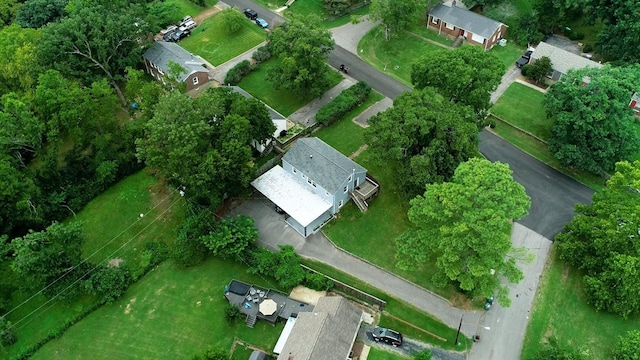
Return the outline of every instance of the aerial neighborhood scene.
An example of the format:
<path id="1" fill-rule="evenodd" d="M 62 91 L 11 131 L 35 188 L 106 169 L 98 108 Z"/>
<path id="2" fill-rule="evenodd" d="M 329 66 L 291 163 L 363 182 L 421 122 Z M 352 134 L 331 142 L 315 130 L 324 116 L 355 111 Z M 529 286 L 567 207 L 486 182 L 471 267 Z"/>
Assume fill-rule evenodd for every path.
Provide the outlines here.
<path id="1" fill-rule="evenodd" d="M 623 0 L 0 0 L 0 359 L 421 360 L 640 360 L 640 4 Z"/>

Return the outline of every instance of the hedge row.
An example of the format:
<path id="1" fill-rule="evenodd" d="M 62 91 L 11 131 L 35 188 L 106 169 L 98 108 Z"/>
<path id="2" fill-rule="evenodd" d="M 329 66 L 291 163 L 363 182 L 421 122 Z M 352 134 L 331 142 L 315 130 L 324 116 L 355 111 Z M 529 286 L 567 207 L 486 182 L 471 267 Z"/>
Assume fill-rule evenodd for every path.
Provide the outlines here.
<path id="1" fill-rule="evenodd" d="M 250 73 L 252 69 L 249 60 L 243 60 L 237 64 L 227 72 L 224 82 L 228 85 L 237 85 L 241 81 L 243 77 Z"/>
<path id="2" fill-rule="evenodd" d="M 316 121 L 325 125 L 329 125 L 342 117 L 350 111 L 364 102 L 371 90 L 370 86 L 364 82 L 359 82 L 343 91 L 333 100 L 322 107 L 316 114 Z"/>

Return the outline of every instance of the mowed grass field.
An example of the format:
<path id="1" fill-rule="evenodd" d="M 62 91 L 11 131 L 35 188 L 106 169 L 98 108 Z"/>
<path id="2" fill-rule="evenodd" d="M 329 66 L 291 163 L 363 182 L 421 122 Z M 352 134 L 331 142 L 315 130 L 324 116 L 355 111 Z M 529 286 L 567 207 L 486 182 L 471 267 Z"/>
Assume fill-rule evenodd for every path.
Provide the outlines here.
<path id="1" fill-rule="evenodd" d="M 81 221 L 85 240 L 82 254 L 86 258 L 93 254 L 89 259 L 90 264 L 104 263 L 114 258 L 119 258 L 134 271 L 139 267 L 140 258 L 145 242 L 158 242 L 173 243 L 177 229 L 184 219 L 183 198 L 168 189 L 149 174 L 147 170 L 143 170 L 124 179 L 93 200 L 74 218 L 67 221 Z M 15 293 L 14 306 L 27 301 L 7 318 L 17 326 L 17 343 L 10 347 L 6 348 L 8 356 L 16 355 L 22 349 L 33 344 L 95 304 L 95 297 L 84 296 L 70 303 L 58 301 L 48 302 L 42 295 L 26 301 L 33 294 Z"/>
<path id="2" fill-rule="evenodd" d="M 180 18 L 181 18 L 187 15 L 194 16 L 201 12 L 205 8 L 198 5 L 191 1 L 187 0 L 166 0 L 163 2 L 173 5 L 177 7 Z M 218 0 L 205 0 L 205 6 L 210 7 L 216 4 Z"/>
<path id="3" fill-rule="evenodd" d="M 178 269 L 169 261 L 163 263 L 131 287 L 124 296 L 113 304 L 103 306 L 67 330 L 63 336 L 46 344 L 32 359 L 65 359 L 188 359 L 212 346 L 230 350 L 235 337 L 264 349 L 272 349 L 283 327 L 283 323 L 274 327 L 260 320 L 253 329 L 247 327 L 242 319 L 229 324 L 226 320 L 224 310 L 227 304 L 224 294 L 225 286 L 234 278 L 250 283 L 268 287 L 275 286 L 256 276 L 247 275 L 245 266 L 211 257 L 202 265 L 186 270 Z"/>
<path id="4" fill-rule="evenodd" d="M 627 331 L 640 328 L 640 319 L 634 319 L 624 320 L 617 316 L 602 312 L 597 312 L 591 305 L 587 304 L 582 283 L 582 275 L 578 270 L 564 265 L 558 257 L 554 246 L 550 255 L 534 304 L 531 318 L 524 341 L 521 359 L 526 360 L 531 359 L 539 348 L 541 343 L 545 343 L 549 338 L 554 337 L 560 346 L 582 350 L 588 350 L 588 359 L 611 359 L 612 351 L 618 340 L 619 336 L 624 335 Z"/>
<path id="5" fill-rule="evenodd" d="M 238 86 L 276 110 L 284 116 L 288 116 L 308 103 L 313 99 L 298 92 L 285 89 L 275 89 L 272 83 L 267 80 L 267 75 L 268 69 L 276 64 L 277 59 L 271 59 L 263 63 L 242 79 Z M 330 83 L 332 87 L 338 84 L 343 78 L 341 74 L 336 71 L 329 71 Z"/>
<path id="6" fill-rule="evenodd" d="M 191 35 L 178 44 L 190 52 L 200 56 L 215 66 L 219 65 L 241 54 L 265 41 L 266 37 L 266 32 L 250 20 L 243 21 L 241 29 L 235 33 L 229 34 L 226 30 L 223 23 L 220 18 L 218 14 L 207 19 L 197 26 Z"/>
<path id="7" fill-rule="evenodd" d="M 497 116 L 508 121 L 512 124 L 546 141 L 549 137 L 553 123 L 553 118 L 547 118 L 543 103 L 545 94 L 522 84 L 515 82 L 509 86 L 505 92 L 491 108 L 491 112 Z"/>

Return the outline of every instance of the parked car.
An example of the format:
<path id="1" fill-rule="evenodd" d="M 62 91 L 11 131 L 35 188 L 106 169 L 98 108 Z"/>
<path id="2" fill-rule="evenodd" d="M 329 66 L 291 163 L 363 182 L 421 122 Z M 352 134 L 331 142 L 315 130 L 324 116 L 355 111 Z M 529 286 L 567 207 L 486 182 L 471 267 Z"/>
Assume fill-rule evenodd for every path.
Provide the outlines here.
<path id="1" fill-rule="evenodd" d="M 168 42 L 174 41 L 173 38 L 173 34 L 179 29 L 175 28 L 169 31 L 164 33 L 162 37 L 163 41 Z"/>
<path id="2" fill-rule="evenodd" d="M 188 22 L 193 22 L 193 20 L 191 16 L 187 15 L 178 23 L 179 28 Z"/>
<path id="3" fill-rule="evenodd" d="M 516 65 L 518 68 L 522 68 L 525 65 L 529 63 L 530 58 L 533 51 L 532 50 L 528 50 L 516 61 Z"/>
<path id="4" fill-rule="evenodd" d="M 163 36 L 176 30 L 178 26 L 172 25 L 160 31 L 160 32 Z"/>
<path id="5" fill-rule="evenodd" d="M 190 31 L 194 29 L 197 25 L 194 21 L 190 20 L 182 24 L 179 28 L 179 29 L 183 31 L 188 30 Z"/>
<path id="6" fill-rule="evenodd" d="M 390 344 L 394 346 L 402 346 L 403 338 L 401 334 L 393 330 L 385 328 L 379 327 L 375 327 L 373 331 L 372 330 L 372 335 L 373 339 L 377 342 L 384 342 Z"/>
<path id="7" fill-rule="evenodd" d="M 256 20 L 257 17 L 258 19 L 258 15 L 256 11 L 252 9 L 248 8 L 245 8 L 243 12 L 245 16 L 251 20 Z"/>
<path id="8" fill-rule="evenodd" d="M 171 33 L 169 42 L 170 41 L 175 42 L 177 42 L 181 40 L 190 35 L 190 31 L 188 30 L 183 30 L 179 29 Z"/>
<path id="9" fill-rule="evenodd" d="M 256 18 L 255 21 L 256 24 L 262 28 L 266 29 L 267 27 L 268 29 L 268 24 L 264 19 L 260 18 Z"/>

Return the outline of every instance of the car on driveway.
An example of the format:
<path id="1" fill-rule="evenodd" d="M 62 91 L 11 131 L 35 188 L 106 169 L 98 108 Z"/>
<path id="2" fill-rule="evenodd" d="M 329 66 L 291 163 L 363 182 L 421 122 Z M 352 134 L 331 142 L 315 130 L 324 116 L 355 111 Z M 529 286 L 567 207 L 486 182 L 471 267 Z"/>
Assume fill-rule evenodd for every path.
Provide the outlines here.
<path id="1" fill-rule="evenodd" d="M 183 30 L 179 29 L 171 33 L 169 42 L 170 41 L 175 42 L 177 42 L 190 35 L 190 31 L 188 30 Z"/>
<path id="2" fill-rule="evenodd" d="M 393 330 L 385 328 L 379 327 L 375 327 L 372 332 L 372 336 L 375 342 L 384 342 L 392 345 L 397 347 L 402 345 L 403 339 L 401 334 Z"/>
<path id="3" fill-rule="evenodd" d="M 528 50 L 516 61 L 516 65 L 518 68 L 522 68 L 525 65 L 529 63 L 530 58 L 533 51 L 532 50 Z"/>
<path id="4" fill-rule="evenodd" d="M 256 18 L 255 21 L 257 25 L 264 29 L 268 28 L 268 24 L 264 19 L 260 18 Z"/>
<path id="5" fill-rule="evenodd" d="M 243 12 L 245 16 L 251 20 L 255 20 L 258 16 L 257 12 L 254 10 L 249 8 L 245 8 Z"/>

